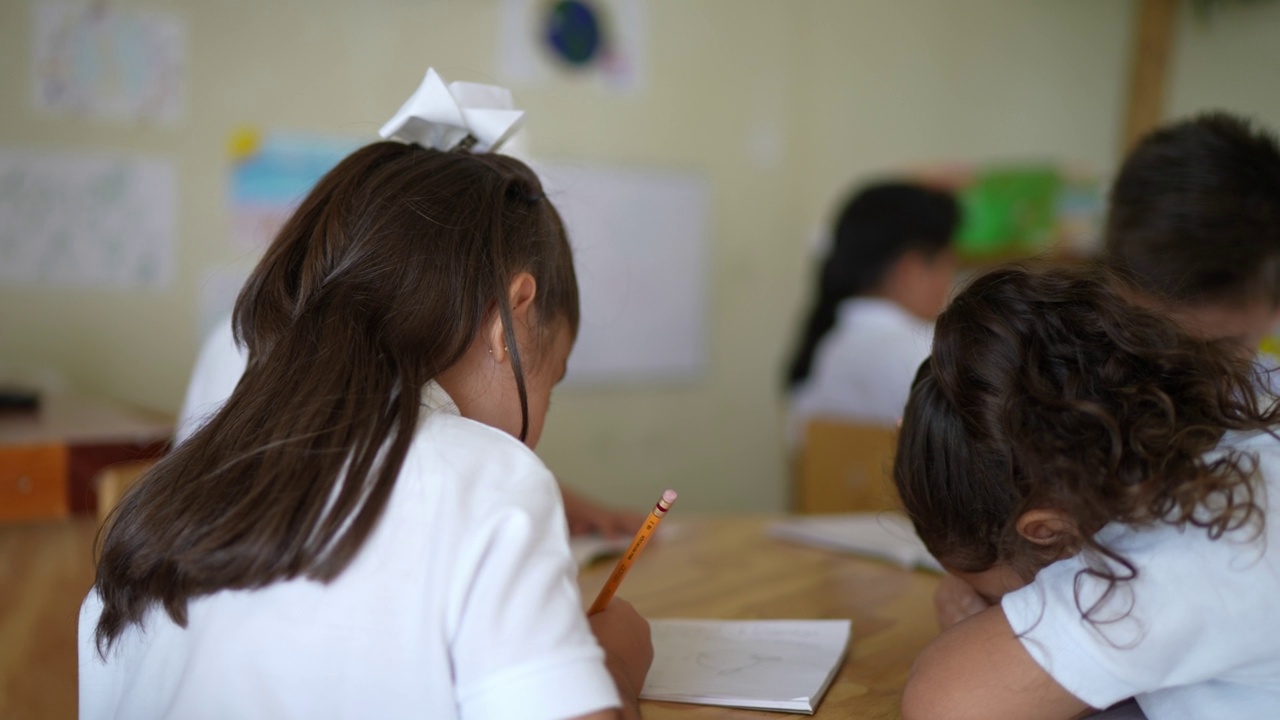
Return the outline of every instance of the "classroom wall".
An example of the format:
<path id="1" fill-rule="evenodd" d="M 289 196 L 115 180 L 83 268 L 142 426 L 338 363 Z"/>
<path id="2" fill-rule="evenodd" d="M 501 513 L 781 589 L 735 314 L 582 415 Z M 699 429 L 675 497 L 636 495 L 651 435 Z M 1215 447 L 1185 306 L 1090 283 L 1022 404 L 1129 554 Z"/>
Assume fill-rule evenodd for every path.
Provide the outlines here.
<path id="1" fill-rule="evenodd" d="M 1053 159 L 1109 170 L 1120 140 L 1132 3 L 1103 0 L 654 0 L 645 4 L 649 24 L 645 91 L 635 94 L 603 93 L 592 83 L 559 80 L 537 89 L 516 88 L 518 103 L 529 111 L 528 150 L 533 157 L 677 168 L 703 173 L 711 182 L 710 371 L 696 382 L 655 387 L 569 388 L 557 393 L 540 453 L 565 481 L 618 503 L 645 506 L 666 485 L 680 489 L 682 507 L 699 510 L 779 510 L 787 502 L 778 377 L 807 293 L 814 238 L 834 203 L 854 181 L 905 165 L 951 160 Z M 56 370 L 74 387 L 156 409 L 176 412 L 198 343 L 199 295 L 210 270 L 250 266 L 254 256 L 232 246 L 225 200 L 229 134 L 243 124 L 371 138 L 432 63 L 446 78 L 497 82 L 498 0 L 249 1 L 129 0 L 112 6 L 174 9 L 185 20 L 189 38 L 187 115 L 174 129 L 120 126 L 38 115 L 28 99 L 30 4 L 0 0 L 0 147 L 163 153 L 179 163 L 179 271 L 171 288 L 145 292 L 66 291 L 47 288 L 0 288 L 0 370 Z M 1280 119 L 1280 102 L 1269 89 L 1280 50 L 1266 40 L 1258 16 L 1274 27 L 1280 11 L 1274 6 L 1222 13 L 1209 29 L 1181 28 L 1171 106 L 1179 111 L 1221 101 Z"/>

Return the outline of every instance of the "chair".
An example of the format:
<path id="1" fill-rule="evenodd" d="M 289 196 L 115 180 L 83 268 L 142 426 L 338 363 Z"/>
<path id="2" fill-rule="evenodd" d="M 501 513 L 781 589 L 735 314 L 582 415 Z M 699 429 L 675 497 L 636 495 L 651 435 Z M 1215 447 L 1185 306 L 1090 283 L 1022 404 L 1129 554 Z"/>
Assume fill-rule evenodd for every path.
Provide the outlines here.
<path id="1" fill-rule="evenodd" d="M 98 502 L 97 512 L 100 524 L 105 521 L 111 511 L 131 486 L 156 464 L 154 459 L 113 464 L 103 469 L 94 479 Z"/>
<path id="2" fill-rule="evenodd" d="M 803 443 L 796 465 L 793 499 L 795 511 L 806 514 L 893 510 L 900 509 L 900 504 L 890 476 L 897 433 L 895 428 L 859 424 L 833 419 L 814 419 L 806 425 Z"/>

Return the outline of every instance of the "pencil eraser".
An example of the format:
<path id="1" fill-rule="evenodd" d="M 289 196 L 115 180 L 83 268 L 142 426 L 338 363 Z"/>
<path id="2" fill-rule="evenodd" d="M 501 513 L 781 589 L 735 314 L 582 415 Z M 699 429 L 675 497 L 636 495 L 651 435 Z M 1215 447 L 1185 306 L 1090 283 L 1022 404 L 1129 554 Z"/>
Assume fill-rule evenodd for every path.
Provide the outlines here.
<path id="1" fill-rule="evenodd" d="M 674 502 L 677 498 L 677 492 L 671 489 L 666 489 L 662 496 L 662 500 L 668 504 Z"/>

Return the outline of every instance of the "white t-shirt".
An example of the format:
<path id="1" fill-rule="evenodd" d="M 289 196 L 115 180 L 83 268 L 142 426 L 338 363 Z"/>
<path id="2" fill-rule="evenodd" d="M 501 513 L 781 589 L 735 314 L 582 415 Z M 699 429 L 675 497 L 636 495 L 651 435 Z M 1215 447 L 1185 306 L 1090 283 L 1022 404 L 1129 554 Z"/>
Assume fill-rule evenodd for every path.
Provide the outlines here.
<path id="1" fill-rule="evenodd" d="M 620 705 L 618 694 L 583 611 L 558 490 L 551 474 L 531 450 L 503 432 L 461 417 L 444 391 L 432 382 L 424 391 L 424 415 L 381 520 L 349 567 L 329 585 L 298 578 L 250 591 L 222 591 L 190 601 L 188 627 L 178 627 L 161 608 L 152 607 L 141 626 L 131 625 L 117 640 L 104 663 L 96 653 L 92 635 L 102 607 L 95 590 L 85 599 L 80 616 L 80 720 L 169 718 L 200 719 L 429 718 L 551 719 L 572 717 Z"/>
<path id="2" fill-rule="evenodd" d="M 1142 530 L 1112 523 L 1097 535 L 1099 542 L 1126 557 L 1139 570 L 1136 579 L 1120 584 L 1096 613 L 1097 625 L 1082 619 L 1080 607 L 1089 608 L 1099 597 L 1105 584 L 1081 572 L 1087 560 L 1079 555 L 1043 568 L 1030 585 L 1003 598 L 1002 609 L 1029 654 L 1064 688 L 1093 707 L 1104 707 L 1133 695 L 1150 720 L 1186 718 L 1280 718 L 1280 548 L 1280 441 L 1265 433 L 1226 437 L 1222 444 L 1259 457 L 1260 491 L 1254 500 L 1266 511 L 1265 533 L 1251 538 L 1253 530 L 1239 531 L 1211 541 L 1202 528 L 1161 525 Z"/>
<path id="3" fill-rule="evenodd" d="M 913 380 L 922 361 L 930 355 L 933 332 L 932 324 L 919 319 L 894 302 L 880 298 L 856 297 L 844 301 L 838 308 L 836 324 L 817 345 L 809 377 L 792 393 L 789 435 L 794 445 L 800 443 L 806 422 L 817 417 L 841 418 L 864 423 L 892 426 L 901 418 Z"/>
<path id="4" fill-rule="evenodd" d="M 205 340 L 197 358 L 178 419 L 175 434 L 175 444 L 180 443 L 189 437 L 213 415 L 231 395 L 244 372 L 247 362 L 245 355 L 235 343 L 231 319 L 229 315 L 215 327 Z"/>

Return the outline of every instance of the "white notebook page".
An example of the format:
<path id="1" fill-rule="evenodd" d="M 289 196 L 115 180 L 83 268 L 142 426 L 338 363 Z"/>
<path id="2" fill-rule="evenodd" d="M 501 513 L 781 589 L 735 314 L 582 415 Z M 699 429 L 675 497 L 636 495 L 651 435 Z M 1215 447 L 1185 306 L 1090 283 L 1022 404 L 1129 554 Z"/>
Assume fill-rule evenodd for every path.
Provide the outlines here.
<path id="1" fill-rule="evenodd" d="M 640 698 L 644 699 L 812 713 L 838 670 L 848 647 L 851 624 L 850 620 L 652 620 L 651 625 L 655 657 Z"/>

